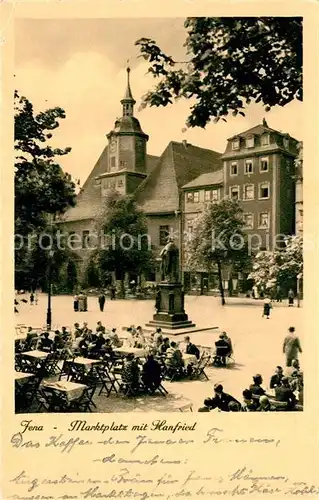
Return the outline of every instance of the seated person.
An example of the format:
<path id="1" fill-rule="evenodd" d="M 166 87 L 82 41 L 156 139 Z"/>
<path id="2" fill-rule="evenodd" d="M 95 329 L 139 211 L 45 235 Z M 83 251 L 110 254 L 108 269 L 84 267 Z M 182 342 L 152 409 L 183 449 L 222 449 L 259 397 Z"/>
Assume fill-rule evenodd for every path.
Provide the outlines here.
<path id="1" fill-rule="evenodd" d="M 250 385 L 249 390 L 251 391 L 252 395 L 252 397 L 256 399 L 261 396 L 265 394 L 266 391 L 261 387 L 261 385 L 263 382 L 262 376 L 259 374 L 258 374 L 253 377 L 253 381 L 254 383 Z"/>
<path id="2" fill-rule="evenodd" d="M 125 393 L 128 395 L 135 395 L 139 388 L 139 370 L 137 362 L 133 354 L 131 353 L 126 356 L 123 367 L 122 374 L 122 381 L 125 385 Z"/>
<path id="3" fill-rule="evenodd" d="M 112 346 L 110 337 L 105 339 L 105 343 L 102 347 L 102 351 L 105 357 L 111 360 L 112 360 L 116 357 L 115 356 Z"/>
<path id="4" fill-rule="evenodd" d="M 147 390 L 148 390 L 152 393 L 158 388 L 161 382 L 161 376 L 162 372 L 160 364 L 154 358 L 152 354 L 149 354 L 146 361 L 143 366 L 142 376 L 142 380 Z"/>
<path id="5" fill-rule="evenodd" d="M 289 377 L 296 375 L 296 373 L 300 371 L 300 366 L 299 361 L 298 359 L 294 359 L 293 361 L 292 359 L 292 363 L 290 367 L 286 367 L 285 369 L 284 376 Z"/>
<path id="6" fill-rule="evenodd" d="M 273 374 L 270 380 L 270 389 L 274 389 L 276 387 L 281 385 L 281 383 L 283 376 L 283 369 L 281 366 L 277 366 L 276 369 L 274 376 Z"/>
<path id="7" fill-rule="evenodd" d="M 141 326 L 138 326 L 136 329 L 136 335 L 137 341 L 141 346 L 141 348 L 145 346 L 146 344 L 146 340 L 144 335 L 143 330 Z"/>
<path id="8" fill-rule="evenodd" d="M 65 344 L 61 334 L 59 330 L 56 330 L 55 333 L 53 348 L 55 350 L 60 350 L 64 348 Z"/>
<path id="9" fill-rule="evenodd" d="M 116 331 L 116 328 L 112 328 L 111 335 L 111 341 L 112 345 L 116 348 L 122 347 L 123 346 L 123 342 L 119 337 Z"/>
<path id="10" fill-rule="evenodd" d="M 72 358 L 74 355 L 73 356 L 72 343 L 72 338 L 70 333 L 69 333 L 65 330 L 63 331 L 64 326 L 63 328 L 62 326 L 62 333 L 61 335 L 64 343 L 64 347 L 63 349 L 64 353 L 68 355 L 68 357 Z"/>
<path id="11" fill-rule="evenodd" d="M 229 355 L 230 357 L 233 353 L 233 351 L 232 342 L 230 338 L 225 331 L 223 332 L 222 333 L 222 338 L 228 343 L 229 347 Z"/>
<path id="12" fill-rule="evenodd" d="M 214 358 L 214 362 L 223 366 L 226 366 L 226 362 L 227 358 L 230 354 L 230 349 L 229 344 L 224 338 L 223 334 L 222 334 L 220 335 L 219 336 L 219 340 L 215 342 L 216 349 L 216 353 Z"/>
<path id="13" fill-rule="evenodd" d="M 97 323 L 96 332 L 100 332 L 105 333 L 105 327 L 103 326 L 101 321 L 98 321 Z"/>
<path id="14" fill-rule="evenodd" d="M 272 405 L 271 404 L 268 397 L 266 395 L 262 395 L 259 399 L 259 405 L 257 409 L 257 411 L 264 412 L 272 411 L 276 411 L 276 408 Z"/>
<path id="15" fill-rule="evenodd" d="M 89 344 L 88 349 L 90 355 L 94 355 L 95 356 L 101 354 L 106 341 L 104 338 L 103 334 L 100 330 L 100 332 L 97 337 L 97 339 L 93 342 Z"/>
<path id="16" fill-rule="evenodd" d="M 220 384 L 215 384 L 214 387 L 214 397 L 212 398 L 208 398 L 204 401 L 204 405 L 208 407 L 211 410 L 218 408 L 220 410 L 225 412 L 229 412 L 230 411 L 229 407 L 229 403 L 232 401 L 236 403 L 240 406 L 239 402 L 232 396 L 228 394 L 223 391 L 223 386 Z"/>
<path id="17" fill-rule="evenodd" d="M 44 332 L 43 336 L 40 339 L 38 349 L 45 352 L 50 352 L 53 348 L 53 340 L 49 338 L 49 332 Z"/>
<path id="18" fill-rule="evenodd" d="M 252 399 L 252 393 L 250 390 L 246 389 L 243 392 L 243 396 L 242 411 L 248 412 L 255 411 L 256 411 L 258 405 L 256 401 Z"/>
<path id="19" fill-rule="evenodd" d="M 88 353 L 88 347 L 90 342 L 89 341 L 87 337 L 87 334 L 82 334 L 81 338 L 80 336 L 80 341 L 78 344 L 78 348 L 82 357 L 87 357 Z"/>
<path id="20" fill-rule="evenodd" d="M 191 337 L 187 336 L 184 338 L 185 346 L 185 353 L 187 354 L 194 355 L 198 360 L 200 357 L 200 352 L 197 346 L 194 344 L 190 342 L 190 338 Z"/>
<path id="21" fill-rule="evenodd" d="M 127 330 L 128 334 L 127 338 L 127 342 L 129 347 L 135 347 L 136 338 L 135 337 L 135 331 L 131 328 L 133 327 L 129 327 Z"/>
<path id="22" fill-rule="evenodd" d="M 184 363 L 180 349 L 178 349 L 176 342 L 172 341 L 169 348 L 168 348 L 166 352 L 165 362 L 166 368 L 167 366 L 168 373 L 172 375 L 174 373 L 183 371 Z"/>
<path id="23" fill-rule="evenodd" d="M 32 327 L 28 327 L 28 330 L 25 341 L 24 342 L 23 350 L 25 351 L 29 351 L 31 348 L 35 341 L 32 339 L 38 338 L 38 337 L 37 333 L 32 331 Z"/>
<path id="24" fill-rule="evenodd" d="M 79 323 L 74 323 L 74 329 L 73 334 L 75 338 L 80 337 L 82 333 L 82 329 L 80 328 Z"/>
<path id="25" fill-rule="evenodd" d="M 163 341 L 158 350 L 158 354 L 161 355 L 165 355 L 170 346 L 169 338 L 167 337 L 166 336 L 163 340 Z"/>
<path id="26" fill-rule="evenodd" d="M 281 386 L 275 388 L 276 401 L 285 402 L 287 403 L 287 408 L 291 409 L 292 408 L 294 407 L 296 402 L 296 398 L 289 384 L 289 380 L 288 377 L 283 377 Z"/>

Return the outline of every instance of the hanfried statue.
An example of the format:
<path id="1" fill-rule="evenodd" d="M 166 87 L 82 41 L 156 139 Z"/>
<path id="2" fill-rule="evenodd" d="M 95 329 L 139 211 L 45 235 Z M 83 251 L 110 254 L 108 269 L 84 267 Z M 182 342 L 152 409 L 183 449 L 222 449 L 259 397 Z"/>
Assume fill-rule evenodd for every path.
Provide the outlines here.
<path id="1" fill-rule="evenodd" d="M 179 274 L 179 251 L 178 247 L 174 244 L 173 238 L 169 238 L 168 242 L 162 250 L 160 254 L 161 262 L 161 280 L 164 281 L 174 283 L 178 282 Z"/>

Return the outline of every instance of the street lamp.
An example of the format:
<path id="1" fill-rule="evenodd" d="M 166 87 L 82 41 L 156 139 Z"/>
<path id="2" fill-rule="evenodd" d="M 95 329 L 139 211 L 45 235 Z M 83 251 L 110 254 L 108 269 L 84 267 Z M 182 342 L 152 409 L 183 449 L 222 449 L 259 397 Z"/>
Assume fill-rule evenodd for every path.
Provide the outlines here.
<path id="1" fill-rule="evenodd" d="M 54 250 L 50 250 L 52 251 L 49 251 L 49 255 L 48 276 L 48 296 L 47 315 L 46 319 L 47 329 L 51 330 L 52 321 L 51 302 L 51 291 L 52 271 L 52 258 L 54 254 Z"/>

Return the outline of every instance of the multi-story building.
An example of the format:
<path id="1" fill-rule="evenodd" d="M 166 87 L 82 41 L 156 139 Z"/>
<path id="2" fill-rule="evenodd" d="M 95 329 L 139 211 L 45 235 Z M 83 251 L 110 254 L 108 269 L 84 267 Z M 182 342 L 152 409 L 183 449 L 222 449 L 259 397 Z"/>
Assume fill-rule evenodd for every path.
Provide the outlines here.
<path id="1" fill-rule="evenodd" d="M 185 239 L 192 230 L 193 219 L 203 210 L 205 204 L 226 197 L 237 200 L 243 210 L 244 230 L 248 237 L 252 253 L 264 249 L 273 249 L 283 244 L 283 235 L 295 234 L 295 167 L 294 161 L 297 153 L 297 141 L 287 135 L 269 128 L 264 119 L 263 123 L 228 139 L 226 149 L 221 158 L 223 162 L 222 170 L 202 175 L 184 186 L 184 217 Z M 195 272 L 188 269 L 184 249 L 183 270 L 185 288 L 194 293 L 214 293 L 218 288 L 218 279 L 217 272 L 208 273 L 203 269 L 199 269 Z M 238 290 L 240 283 L 244 278 L 244 274 L 232 273 L 229 269 L 225 269 L 223 277 L 225 289 Z M 296 209 L 300 211 L 300 201 Z"/>
<path id="2" fill-rule="evenodd" d="M 298 155 L 296 163 L 296 193 L 295 206 L 296 228 L 296 235 L 300 236 L 303 232 L 303 144 L 300 142 L 298 146 Z"/>
<path id="3" fill-rule="evenodd" d="M 245 229 L 254 247 L 258 244 L 260 248 L 273 249 L 282 242 L 280 235 L 295 234 L 295 182 L 294 177 L 295 169 L 294 162 L 297 152 L 298 141 L 288 135 L 269 128 L 265 120 L 262 125 L 258 125 L 227 140 L 226 152 L 222 155 L 225 193 L 231 198 L 239 200 L 244 212 Z"/>

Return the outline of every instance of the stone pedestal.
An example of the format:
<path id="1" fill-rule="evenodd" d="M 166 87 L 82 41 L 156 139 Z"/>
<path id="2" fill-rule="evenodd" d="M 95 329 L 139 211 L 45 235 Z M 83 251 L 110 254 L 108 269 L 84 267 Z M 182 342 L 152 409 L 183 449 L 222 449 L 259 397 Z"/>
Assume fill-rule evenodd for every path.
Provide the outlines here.
<path id="1" fill-rule="evenodd" d="M 196 326 L 189 320 L 184 308 L 184 294 L 182 290 L 182 283 L 176 283 L 162 282 L 158 284 L 159 290 L 156 302 L 157 308 L 157 313 L 153 315 L 153 319 L 145 326 L 154 327 L 159 327 L 173 330 L 178 329 L 183 329 Z"/>

